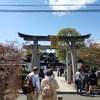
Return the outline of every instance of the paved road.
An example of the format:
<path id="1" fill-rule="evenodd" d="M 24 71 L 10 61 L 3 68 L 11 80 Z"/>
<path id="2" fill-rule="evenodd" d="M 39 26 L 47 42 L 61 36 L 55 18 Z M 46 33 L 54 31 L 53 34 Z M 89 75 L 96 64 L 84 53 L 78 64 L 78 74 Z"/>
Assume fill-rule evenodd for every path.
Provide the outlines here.
<path id="1" fill-rule="evenodd" d="M 100 100 L 100 95 L 90 95 L 86 96 L 86 95 L 81 96 L 76 94 L 61 94 L 63 98 L 63 100 Z M 26 96 L 22 94 L 21 93 L 17 100 L 26 100 Z M 41 98 L 38 100 L 43 100 Z M 60 96 L 59 94 L 58 96 Z"/>
<path id="2" fill-rule="evenodd" d="M 24 94 L 20 94 L 18 98 L 16 99 L 19 100 L 27 100 L 25 95 Z M 38 100 L 42 100 L 41 95 L 40 95 Z"/>
<path id="3" fill-rule="evenodd" d="M 19 100 L 26 100 L 26 96 L 24 94 L 20 94 L 18 98 L 16 99 Z"/>
<path id="4" fill-rule="evenodd" d="M 74 94 L 65 94 L 67 95 L 63 95 L 63 100 L 100 100 L 100 95 L 90 95 L 88 96 L 84 95 L 82 96 Z"/>

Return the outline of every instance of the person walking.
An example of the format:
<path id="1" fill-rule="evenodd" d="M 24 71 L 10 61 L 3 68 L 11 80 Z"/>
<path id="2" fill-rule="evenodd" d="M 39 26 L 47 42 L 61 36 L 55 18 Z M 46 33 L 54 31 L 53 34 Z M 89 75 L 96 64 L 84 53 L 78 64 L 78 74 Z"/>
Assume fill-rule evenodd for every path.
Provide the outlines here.
<path id="1" fill-rule="evenodd" d="M 57 76 L 59 76 L 60 69 L 61 68 L 57 67 Z"/>
<path id="2" fill-rule="evenodd" d="M 27 98 L 27 100 L 38 100 L 38 97 L 41 92 L 40 83 L 38 75 L 39 71 L 38 67 L 33 67 L 33 71 L 31 72 L 26 76 L 26 80 L 30 78 L 31 77 L 33 88 L 35 88 L 35 90 L 33 92 L 29 93 L 26 94 Z"/>
<path id="3" fill-rule="evenodd" d="M 89 82 L 90 84 L 89 89 L 89 93 L 91 93 L 92 86 L 94 89 L 94 94 L 97 94 L 97 78 L 94 70 L 91 70 L 91 72 L 89 78 Z"/>
<path id="4" fill-rule="evenodd" d="M 61 66 L 60 71 L 60 75 L 61 77 L 63 73 L 64 76 L 64 70 L 63 66 Z"/>
<path id="5" fill-rule="evenodd" d="M 83 95 L 82 94 L 82 78 L 81 71 L 83 70 L 79 69 L 78 70 L 75 74 L 76 86 L 77 94 Z M 80 92 L 77 91 L 80 89 Z"/>
<path id="6" fill-rule="evenodd" d="M 60 88 L 59 87 L 59 86 L 55 78 L 54 77 L 53 71 L 50 69 L 48 69 L 45 74 L 46 74 L 46 76 L 41 82 L 41 88 L 43 93 L 43 89 L 44 89 L 46 85 L 50 85 L 50 88 L 52 92 L 52 97 L 50 98 L 46 98 L 44 97 L 42 95 L 43 99 L 44 100 L 44 99 L 45 98 L 45 100 L 57 100 L 57 96 L 56 89 Z"/>
<path id="7" fill-rule="evenodd" d="M 84 73 L 84 78 L 85 90 L 86 94 L 88 94 L 88 92 L 89 88 L 88 90 L 89 85 L 89 81 L 88 70 L 85 70 Z"/>
<path id="8" fill-rule="evenodd" d="M 40 69 L 39 76 L 40 82 L 41 84 L 41 80 L 45 77 L 44 71 L 43 73 L 43 69 Z"/>
<path id="9" fill-rule="evenodd" d="M 82 90 L 84 90 L 85 86 L 84 77 L 85 79 L 85 71 L 83 69 L 81 73 L 82 77 Z"/>

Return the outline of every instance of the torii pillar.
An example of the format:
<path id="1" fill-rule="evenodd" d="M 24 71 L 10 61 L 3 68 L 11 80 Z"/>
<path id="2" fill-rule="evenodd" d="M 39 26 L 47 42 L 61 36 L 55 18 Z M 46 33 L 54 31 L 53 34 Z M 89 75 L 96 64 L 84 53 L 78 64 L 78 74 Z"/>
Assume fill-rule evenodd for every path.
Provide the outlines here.
<path id="1" fill-rule="evenodd" d="M 72 63 L 73 75 L 73 82 L 75 79 L 75 74 L 77 70 L 77 65 L 76 54 L 76 50 L 75 41 L 71 41 L 71 46 L 72 56 L 71 54 L 72 58 Z"/>
<path id="2" fill-rule="evenodd" d="M 71 82 L 71 65 L 70 67 L 71 61 L 71 57 L 70 53 L 67 53 L 67 67 L 66 65 L 67 69 L 66 68 L 67 72 L 66 70 L 67 74 L 67 83 L 70 84 Z"/>
<path id="3" fill-rule="evenodd" d="M 40 70 L 40 55 L 41 54 L 37 53 L 37 65 Z"/>
<path id="4" fill-rule="evenodd" d="M 32 67 L 31 66 L 32 70 L 34 66 L 37 66 L 37 54 L 38 42 L 37 40 L 34 40 L 34 44 L 32 54 L 32 59 L 31 61 Z M 39 67 L 39 66 L 38 65 L 38 67 Z"/>

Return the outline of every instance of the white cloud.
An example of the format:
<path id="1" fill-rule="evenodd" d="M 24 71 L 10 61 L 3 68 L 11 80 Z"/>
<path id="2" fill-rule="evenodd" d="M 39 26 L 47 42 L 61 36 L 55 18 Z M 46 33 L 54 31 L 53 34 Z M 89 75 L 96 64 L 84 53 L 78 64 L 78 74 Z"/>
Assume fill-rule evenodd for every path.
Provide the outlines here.
<path id="1" fill-rule="evenodd" d="M 45 0 L 45 2 L 43 3 L 47 4 L 47 1 Z"/>
<path id="2" fill-rule="evenodd" d="M 85 7 L 86 4 L 92 4 L 98 0 L 49 0 L 49 4 L 53 11 L 54 10 L 77 10 L 82 8 Z M 78 4 L 79 5 L 80 3 L 80 6 L 51 6 L 54 5 L 64 5 L 65 4 Z M 54 14 L 62 15 L 66 13 L 60 13 L 58 12 Z"/>

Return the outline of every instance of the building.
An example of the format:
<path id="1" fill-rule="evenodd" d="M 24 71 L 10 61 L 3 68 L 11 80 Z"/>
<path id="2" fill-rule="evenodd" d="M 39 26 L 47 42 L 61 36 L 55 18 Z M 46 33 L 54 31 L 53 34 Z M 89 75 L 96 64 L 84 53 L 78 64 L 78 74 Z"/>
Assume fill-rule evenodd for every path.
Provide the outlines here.
<path id="1" fill-rule="evenodd" d="M 56 70 L 56 68 L 61 66 L 65 66 L 64 62 L 62 62 L 58 60 L 58 56 L 54 53 L 43 53 L 43 55 L 41 59 L 40 60 L 40 67 L 43 67 L 44 69 L 45 70 L 49 68 L 54 69 L 52 70 Z M 26 64 L 25 70 L 27 71 L 31 71 L 31 58 L 24 58 L 23 60 Z"/>

